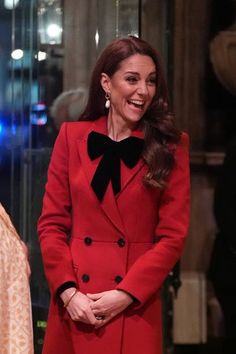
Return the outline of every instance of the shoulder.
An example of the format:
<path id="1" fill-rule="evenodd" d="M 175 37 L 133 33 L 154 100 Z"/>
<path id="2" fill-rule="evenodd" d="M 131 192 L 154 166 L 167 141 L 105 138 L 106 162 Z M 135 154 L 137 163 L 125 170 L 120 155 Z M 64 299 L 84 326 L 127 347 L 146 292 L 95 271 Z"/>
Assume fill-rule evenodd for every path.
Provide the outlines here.
<path id="1" fill-rule="evenodd" d="M 60 132 L 60 134 L 66 134 L 68 138 L 74 138 L 79 139 L 77 138 L 82 138 L 86 132 L 90 129 L 93 123 L 94 122 L 88 121 L 79 121 L 75 122 L 64 122 L 61 127 Z"/>
<path id="2" fill-rule="evenodd" d="M 179 151 L 188 151 L 189 149 L 190 142 L 189 139 L 189 135 L 185 132 L 180 132 L 180 134 L 179 141 L 177 143 L 173 143 L 169 145 L 170 150 L 174 155 L 178 154 Z"/>
<path id="3" fill-rule="evenodd" d="M 190 142 L 189 137 L 189 135 L 185 132 L 181 132 L 179 145 L 180 145 L 184 146 L 189 147 Z"/>
<path id="4" fill-rule="evenodd" d="M 82 122 L 77 121 L 79 122 L 64 122 L 61 127 L 59 132 L 58 135 L 56 143 L 61 144 L 66 144 L 67 146 L 71 146 L 71 144 L 73 145 L 75 141 L 82 140 L 86 140 L 89 131 L 91 131 L 93 124 L 93 122 L 87 121 L 89 122 L 80 121 Z"/>
<path id="5" fill-rule="evenodd" d="M 101 132 L 105 131 L 106 128 L 106 124 L 107 120 L 105 116 L 92 121 L 86 121 L 68 122 L 64 122 L 61 127 L 59 134 L 59 135 L 63 135 L 64 134 L 68 140 L 80 139 L 86 139 L 87 136 L 89 132 L 93 130 Z"/>
<path id="6" fill-rule="evenodd" d="M 185 159 L 189 160 L 189 152 L 190 142 L 189 135 L 185 132 L 181 132 L 180 139 L 178 143 L 175 148 L 175 160 L 180 160 Z"/>
<path id="7" fill-rule="evenodd" d="M 189 136 L 186 132 L 180 132 L 179 138 L 177 143 L 171 143 L 170 142 L 169 147 L 172 152 L 176 152 L 174 151 L 178 150 L 183 147 L 188 148 L 189 148 L 190 141 Z"/>
<path id="8" fill-rule="evenodd" d="M 174 150 L 176 154 L 177 155 L 182 152 L 187 153 L 189 152 L 189 147 L 190 143 L 189 136 L 186 132 L 181 132 L 179 141 L 175 146 Z"/>

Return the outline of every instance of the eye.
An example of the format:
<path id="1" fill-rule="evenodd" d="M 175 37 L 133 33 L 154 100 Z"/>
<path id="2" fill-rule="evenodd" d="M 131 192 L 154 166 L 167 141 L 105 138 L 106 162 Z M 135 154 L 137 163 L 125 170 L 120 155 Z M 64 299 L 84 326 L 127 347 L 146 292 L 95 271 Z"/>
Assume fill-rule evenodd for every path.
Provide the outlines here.
<path id="1" fill-rule="evenodd" d="M 156 77 L 151 77 L 147 80 L 148 84 L 152 85 L 156 85 Z"/>
<path id="2" fill-rule="evenodd" d="M 127 81 L 132 84 L 136 83 L 137 82 L 137 78 L 134 76 L 129 76 L 126 78 L 126 82 Z"/>

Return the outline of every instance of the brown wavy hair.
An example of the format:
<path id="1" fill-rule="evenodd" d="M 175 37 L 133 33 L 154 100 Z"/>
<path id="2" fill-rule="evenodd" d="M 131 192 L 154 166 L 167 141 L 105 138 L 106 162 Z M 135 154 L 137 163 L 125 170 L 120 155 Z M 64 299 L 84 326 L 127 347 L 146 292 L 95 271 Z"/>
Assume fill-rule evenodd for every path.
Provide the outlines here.
<path id="1" fill-rule="evenodd" d="M 180 139 L 180 132 L 174 125 L 174 116 L 170 109 L 169 98 L 167 86 L 160 60 L 158 53 L 145 41 L 139 38 L 132 36 L 120 38 L 113 41 L 105 48 L 99 57 L 92 73 L 87 104 L 79 119 L 85 121 L 93 121 L 104 115 L 108 114 L 105 104 L 105 94 L 100 82 L 101 74 L 105 73 L 111 78 L 119 68 L 122 61 L 135 54 L 147 55 L 152 59 L 155 64 L 157 74 L 156 83 L 156 93 L 148 109 L 143 116 L 140 123 L 144 132 L 144 142 L 143 158 L 148 167 L 148 171 L 144 179 L 146 185 L 164 188 L 166 178 L 173 167 L 174 163 L 174 150 L 176 145 Z"/>

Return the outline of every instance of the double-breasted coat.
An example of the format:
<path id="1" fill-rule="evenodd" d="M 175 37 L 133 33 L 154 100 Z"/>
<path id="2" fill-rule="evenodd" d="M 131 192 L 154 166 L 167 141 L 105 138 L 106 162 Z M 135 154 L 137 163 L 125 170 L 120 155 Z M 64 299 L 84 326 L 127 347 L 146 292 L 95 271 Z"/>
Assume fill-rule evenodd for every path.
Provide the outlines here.
<path id="1" fill-rule="evenodd" d="M 45 270 L 52 296 L 44 345 L 44 354 L 102 354 L 106 353 L 119 354 L 162 354 L 162 331 L 160 289 L 164 280 L 180 256 L 187 233 L 189 214 L 189 174 L 188 135 L 183 134 L 175 152 L 175 165 L 167 180 L 167 187 L 162 190 L 145 186 L 142 180 L 148 169 L 142 158 L 132 170 L 121 163 L 121 192 L 115 197 L 110 183 L 102 201 L 98 200 L 90 184 L 101 158 L 92 161 L 87 154 L 87 137 L 90 132 L 94 131 L 107 134 L 106 116 L 92 122 L 82 122 L 64 123 L 57 138 L 49 167 L 42 212 L 38 224 L 38 230 Z M 72 321 L 56 294 L 58 288 L 64 283 L 70 281 L 75 282 L 82 293 L 95 293 L 112 289 L 122 289 L 130 294 L 138 300 L 101 329 L 95 330 L 92 326 Z M 142 137 L 143 133 L 139 130 L 132 132 L 134 136 Z"/>

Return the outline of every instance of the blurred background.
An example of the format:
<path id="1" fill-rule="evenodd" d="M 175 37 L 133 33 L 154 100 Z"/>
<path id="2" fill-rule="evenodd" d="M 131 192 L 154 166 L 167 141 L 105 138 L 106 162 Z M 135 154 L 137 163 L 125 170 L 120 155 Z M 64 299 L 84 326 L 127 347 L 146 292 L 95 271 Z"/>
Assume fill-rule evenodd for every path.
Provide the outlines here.
<path id="1" fill-rule="evenodd" d="M 236 2 L 232 0 L 42 0 L 0 0 L 0 200 L 10 215 L 19 233 L 28 246 L 32 271 L 31 286 L 33 309 L 35 352 L 41 353 L 48 308 L 49 295 L 43 272 L 36 231 L 36 224 L 40 212 L 47 168 L 53 144 L 58 132 L 57 114 L 50 108 L 62 92 L 76 90 L 80 92 L 79 103 L 74 109 L 72 120 L 83 107 L 92 68 L 100 52 L 108 42 L 117 37 L 130 34 L 144 38 L 158 50 L 163 60 L 178 127 L 191 135 L 191 218 L 188 241 L 182 259 L 170 276 L 163 289 L 164 352 L 168 354 L 223 353 L 222 340 L 224 336 L 223 316 L 208 273 L 213 246 L 218 230 L 214 212 L 214 197 L 216 184 L 225 156 L 226 146 L 235 137 L 236 124 Z"/>

